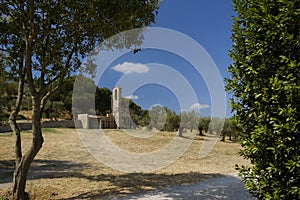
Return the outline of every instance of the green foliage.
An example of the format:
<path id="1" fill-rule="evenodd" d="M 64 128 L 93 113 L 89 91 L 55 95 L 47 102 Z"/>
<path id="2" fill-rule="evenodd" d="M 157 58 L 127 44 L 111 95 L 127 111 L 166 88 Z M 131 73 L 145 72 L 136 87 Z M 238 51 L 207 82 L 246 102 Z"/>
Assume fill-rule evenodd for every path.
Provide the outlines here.
<path id="1" fill-rule="evenodd" d="M 108 114 L 112 112 L 111 105 L 111 98 L 112 92 L 107 88 L 101 88 L 97 87 L 96 91 L 95 100 L 96 114 L 100 115 L 104 115 Z"/>
<path id="2" fill-rule="evenodd" d="M 66 111 L 71 112 L 72 108 L 72 100 L 73 88 L 76 77 L 77 76 L 70 76 L 65 79 L 58 90 L 56 92 L 52 93 L 50 97 L 49 96 L 49 101 L 53 103 L 54 102 L 63 102 Z"/>
<path id="3" fill-rule="evenodd" d="M 24 115 L 18 114 L 16 118 L 18 120 L 26 120 L 27 119 Z"/>
<path id="4" fill-rule="evenodd" d="M 44 112 L 44 117 L 49 118 L 62 118 L 64 113 L 68 113 L 72 114 L 85 113 L 101 115 L 111 114 L 111 98 L 112 92 L 107 88 L 101 88 L 95 85 L 94 81 L 92 79 L 79 75 L 77 76 L 71 76 L 65 79 L 64 82 L 60 88 L 50 96 L 48 101 L 46 104 Z M 135 123 L 140 126 L 145 126 L 149 124 L 150 120 L 147 110 L 142 110 L 141 107 L 136 104 L 131 100 L 123 99 L 123 104 L 126 106 L 129 100 L 129 106 L 130 116 Z M 74 83 L 76 78 L 79 83 L 83 82 L 86 84 L 80 84 L 76 87 L 76 91 L 74 94 L 73 91 Z M 95 99 L 95 104 L 91 103 L 86 103 L 94 101 L 92 100 Z M 75 99 L 74 106 L 71 102 Z M 72 104 L 74 109 L 72 113 Z"/>
<path id="5" fill-rule="evenodd" d="M 147 26 L 154 22 L 155 16 L 155 11 L 157 11 L 159 2 L 156 0 L 144 0 L 140 1 L 132 0 L 127 1 L 117 0 L 108 1 L 104 0 L 80 2 L 82 1 L 39 1 L 29 2 L 23 1 L 17 2 L 3 1 L 1 4 L 0 15 L 0 44 L 1 54 L 0 60 L 1 65 L 10 75 L 16 79 L 20 78 L 26 74 L 25 80 L 30 88 L 30 94 L 36 96 L 43 103 L 45 102 L 43 98 L 48 98 L 63 82 L 70 72 L 75 71 L 80 67 L 82 59 L 101 42 L 107 38 L 122 31 Z M 119 38 L 111 48 L 128 48 L 132 46 L 137 45 L 142 41 L 141 35 L 138 35 L 130 40 Z M 94 64 L 84 70 L 90 73 L 94 73 Z"/>
<path id="6" fill-rule="evenodd" d="M 23 97 L 22 101 L 21 110 L 31 110 L 32 106 L 31 98 L 29 88 L 25 86 L 24 85 L 24 90 Z"/>
<path id="7" fill-rule="evenodd" d="M 231 102 L 232 108 L 236 113 L 238 126 L 242 128 L 241 141 L 243 148 L 241 155 L 251 161 L 251 167 L 237 166 L 248 190 L 259 199 L 300 199 L 300 83 L 300 0 L 234 0 L 234 9 L 237 15 L 234 19 L 232 40 L 233 44 L 230 55 L 234 62 L 228 69 L 232 76 L 227 82 L 227 89 L 234 94 Z"/>
<path id="8" fill-rule="evenodd" d="M 111 112 L 111 91 L 107 88 L 100 88 L 96 86 L 92 79 L 87 78 L 83 76 L 79 75 L 79 76 L 71 76 L 66 78 L 63 83 L 57 91 L 51 94 L 47 103 L 44 110 L 44 117 L 48 118 L 71 117 L 69 116 L 62 116 L 66 113 L 70 113 L 67 115 L 72 115 L 72 98 L 75 98 L 78 105 L 74 105 L 73 110 L 74 108 L 74 114 L 81 113 L 88 113 L 93 114 L 96 112 L 97 115 L 105 115 Z M 84 81 L 87 87 L 82 87 L 84 86 L 79 84 L 76 88 L 79 93 L 73 93 L 74 84 L 76 77 L 77 77 L 79 81 Z M 90 104 L 85 102 L 88 97 L 91 101 L 94 97 L 95 101 L 95 107 L 92 103 Z M 81 94 L 77 96 L 76 94 Z M 93 111 L 95 108 L 95 112 Z"/>
<path id="9" fill-rule="evenodd" d="M 149 115 L 151 119 L 151 121 L 150 123 L 152 128 L 156 128 L 158 130 L 162 130 L 166 122 L 167 116 L 166 109 L 163 107 L 159 105 L 155 105 L 154 107 L 153 105 L 149 111 Z"/>
<path id="10" fill-rule="evenodd" d="M 3 122 L 7 122 L 9 120 L 10 114 L 7 112 L 4 111 L 0 112 L 0 123 Z M 20 114 L 16 116 L 16 120 L 25 120 L 28 119 L 24 116 Z"/>
<path id="11" fill-rule="evenodd" d="M 226 119 L 222 118 L 212 118 L 209 124 L 209 130 L 208 128 L 209 133 L 214 134 L 215 134 L 219 135 L 222 131 L 224 127 L 224 123 Z"/>
<path id="12" fill-rule="evenodd" d="M 188 112 L 187 111 L 183 111 L 181 114 L 181 123 L 180 123 L 182 128 L 184 128 L 188 129 L 192 132 L 193 129 L 198 129 L 200 116 L 200 113 L 199 113 L 194 110 Z"/>
<path id="13" fill-rule="evenodd" d="M 149 110 L 142 110 L 140 106 L 136 105 L 133 101 L 130 100 L 129 108 L 131 117 L 134 122 L 138 125 L 142 127 L 146 127 L 150 130 L 153 128 L 164 131 L 173 131 L 178 129 L 179 127 L 180 120 L 180 116 L 178 115 L 173 111 L 166 107 L 158 106 L 160 105 L 154 106 L 148 111 Z"/>
<path id="14" fill-rule="evenodd" d="M 73 98 L 73 115 L 78 114 L 82 114 L 86 113 L 91 114 L 96 114 L 95 111 L 95 94 L 97 86 L 95 84 L 93 80 L 84 76 L 78 74 L 77 79 L 77 83 L 74 87 L 72 98 Z"/>
<path id="15" fill-rule="evenodd" d="M 0 113 L 0 122 L 8 121 L 10 115 L 8 115 L 10 114 L 2 110 Z"/>
<path id="16" fill-rule="evenodd" d="M 18 85 L 15 81 L 9 80 L 9 77 L 4 77 L 7 75 L 2 75 L 4 76 L 0 78 L 0 94 L 1 92 L 0 101 L 0 110 L 4 110 L 10 112 L 14 107 L 15 102 L 17 94 L 18 86 Z"/>
<path id="17" fill-rule="evenodd" d="M 45 108 L 45 112 L 44 110 L 45 117 L 57 120 L 57 119 L 61 118 L 60 119 L 64 118 L 63 114 L 65 110 L 66 110 L 63 102 L 61 101 L 50 101 L 46 104 Z"/>
<path id="18" fill-rule="evenodd" d="M 237 139 L 239 136 L 242 130 L 238 127 L 237 123 L 234 117 L 231 118 L 227 119 L 225 119 L 225 120 L 223 128 L 221 133 L 222 137 L 222 141 L 225 141 L 225 136 L 229 136 L 230 141 L 232 138 Z"/>
<path id="19" fill-rule="evenodd" d="M 203 128 L 201 129 L 204 130 L 206 132 L 208 132 L 209 126 L 211 119 L 210 117 L 201 117 L 199 120 L 199 127 Z"/>
<path id="20" fill-rule="evenodd" d="M 172 132 L 177 130 L 179 128 L 181 119 L 180 120 L 180 116 L 178 115 L 173 111 L 165 107 L 166 112 L 167 116 L 166 118 L 166 122 L 163 128 L 164 131 L 168 131 Z"/>
<path id="21" fill-rule="evenodd" d="M 129 100 L 129 108 L 130 116 L 134 123 L 139 126 L 144 127 L 149 125 L 150 121 L 149 112 L 148 110 L 144 110 L 139 106 L 136 104 L 131 100 Z"/>

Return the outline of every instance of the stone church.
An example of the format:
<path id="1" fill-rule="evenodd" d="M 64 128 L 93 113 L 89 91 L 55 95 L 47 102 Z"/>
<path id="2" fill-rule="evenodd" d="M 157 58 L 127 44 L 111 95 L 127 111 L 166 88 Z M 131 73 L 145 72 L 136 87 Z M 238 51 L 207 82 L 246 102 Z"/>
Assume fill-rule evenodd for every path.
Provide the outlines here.
<path id="1" fill-rule="evenodd" d="M 112 91 L 112 113 L 105 116 L 92 115 L 86 114 L 79 114 L 78 116 L 78 120 L 80 120 L 82 125 L 82 128 L 87 129 L 117 129 L 115 128 L 124 129 L 130 129 L 135 128 L 135 124 L 132 120 L 130 116 L 129 107 L 129 99 L 123 98 L 122 97 L 122 91 L 120 87 L 114 87 Z"/>

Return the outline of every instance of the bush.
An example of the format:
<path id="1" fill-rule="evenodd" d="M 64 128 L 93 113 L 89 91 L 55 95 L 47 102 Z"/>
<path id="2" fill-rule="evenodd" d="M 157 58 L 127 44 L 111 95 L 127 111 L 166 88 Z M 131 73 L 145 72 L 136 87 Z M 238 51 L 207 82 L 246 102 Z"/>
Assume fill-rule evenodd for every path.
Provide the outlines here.
<path id="1" fill-rule="evenodd" d="M 5 112 L 1 112 L 0 115 L 0 119 L 2 122 L 10 120 L 9 119 L 10 114 Z"/>
<path id="2" fill-rule="evenodd" d="M 16 119 L 19 120 L 26 120 L 27 118 L 23 115 L 19 114 L 19 116 L 18 114 Z"/>
<path id="3" fill-rule="evenodd" d="M 238 126 L 243 130 L 240 137 L 243 148 L 241 155 L 252 162 L 250 167 L 242 166 L 237 167 L 246 187 L 253 195 L 259 199 L 300 199 L 300 74 L 300 11 L 300 0 L 271 0 L 267 1 L 259 0 L 234 0 L 234 8 L 238 16 L 234 18 L 233 31 L 233 46 L 230 52 L 233 63 L 228 70 L 232 76 L 227 82 L 227 89 L 233 93 L 232 107 L 236 114 Z"/>

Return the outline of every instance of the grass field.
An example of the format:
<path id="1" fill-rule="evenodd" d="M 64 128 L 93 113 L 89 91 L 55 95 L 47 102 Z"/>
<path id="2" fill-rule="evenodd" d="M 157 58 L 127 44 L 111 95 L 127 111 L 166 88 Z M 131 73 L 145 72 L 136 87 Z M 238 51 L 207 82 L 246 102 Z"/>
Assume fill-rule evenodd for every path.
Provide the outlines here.
<path id="1" fill-rule="evenodd" d="M 214 149 L 204 159 L 199 159 L 199 151 L 205 137 L 196 136 L 191 145 L 183 155 L 170 165 L 150 173 L 123 173 L 106 166 L 95 159 L 86 149 L 82 144 L 75 129 L 43 129 L 45 141 L 43 147 L 37 156 L 31 167 L 29 175 L 26 189 L 30 194 L 32 199 L 106 199 L 113 196 L 122 196 L 132 193 L 136 193 L 159 188 L 166 186 L 184 184 L 203 180 L 208 178 L 236 173 L 234 168 L 235 164 L 249 164 L 244 160 L 237 154 L 240 147 L 239 143 L 230 141 L 222 142 L 218 142 Z M 127 135 L 118 130 L 110 130 L 105 132 L 106 136 L 116 145 L 125 150 L 135 152 L 149 152 L 157 149 L 171 141 L 174 136 L 175 138 L 177 133 L 161 132 L 150 138 L 138 138 Z M 14 138 L 12 134 L 0 135 L 0 199 L 4 199 L 10 194 L 11 188 L 12 175 L 14 166 Z M 23 150 L 28 149 L 31 141 L 31 132 L 22 132 Z"/>

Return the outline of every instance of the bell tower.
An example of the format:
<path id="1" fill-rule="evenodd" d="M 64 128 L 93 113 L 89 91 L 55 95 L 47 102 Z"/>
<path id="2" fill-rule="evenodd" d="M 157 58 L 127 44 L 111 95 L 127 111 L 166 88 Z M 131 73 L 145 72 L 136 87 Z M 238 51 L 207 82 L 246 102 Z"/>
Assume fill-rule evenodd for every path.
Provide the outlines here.
<path id="1" fill-rule="evenodd" d="M 115 119 L 115 121 L 117 125 L 118 128 L 120 128 L 121 124 L 120 120 L 121 116 L 120 117 L 121 105 L 121 88 L 119 87 L 115 87 L 113 88 L 112 97 L 112 112 Z"/>

